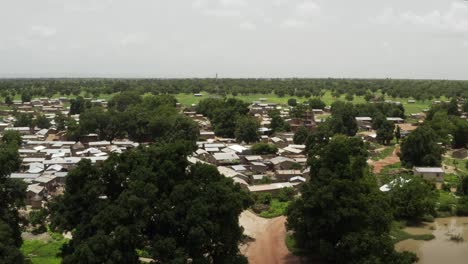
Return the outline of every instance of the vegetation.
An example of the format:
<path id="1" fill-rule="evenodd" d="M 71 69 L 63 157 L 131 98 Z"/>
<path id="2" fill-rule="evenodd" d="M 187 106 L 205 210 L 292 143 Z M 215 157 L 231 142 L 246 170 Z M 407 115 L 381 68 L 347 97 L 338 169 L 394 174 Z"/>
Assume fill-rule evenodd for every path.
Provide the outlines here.
<path id="1" fill-rule="evenodd" d="M 360 139 L 337 135 L 329 143 L 313 147 L 310 154 L 311 180 L 302 187 L 302 196 L 292 203 L 287 212 L 288 220 L 287 228 L 294 232 L 293 236 L 299 247 L 310 254 L 317 254 L 329 261 L 337 263 L 389 263 L 410 263 L 416 260 L 416 255 L 408 253 L 395 253 L 393 243 L 389 238 L 392 216 L 390 204 L 383 193 L 378 190 L 376 183 L 369 175 L 366 161 L 368 154 L 364 144 Z"/>
<path id="2" fill-rule="evenodd" d="M 426 126 L 421 126 L 415 130 L 402 141 L 401 148 L 401 154 L 400 158 L 403 166 L 407 167 L 420 166 L 439 166 L 441 165 L 443 149 L 437 144 L 437 136 L 434 130 Z"/>
<path id="3" fill-rule="evenodd" d="M 278 149 L 278 147 L 277 146 L 273 144 L 263 143 L 256 143 L 258 144 L 254 144 L 251 148 L 252 153 L 256 155 L 264 155 L 273 154 L 277 153 Z"/>
<path id="4" fill-rule="evenodd" d="M 394 221 L 391 226 L 390 235 L 395 243 L 397 243 L 401 241 L 409 239 L 418 240 L 429 241 L 435 238 L 436 237 L 432 234 L 423 234 L 417 235 L 411 234 L 403 230 L 405 226 L 405 225 L 400 222 Z"/>
<path id="5" fill-rule="evenodd" d="M 77 168 L 70 172 L 66 180 L 65 194 L 50 204 L 52 228 L 60 231 L 73 230 L 73 238 L 62 249 L 63 263 L 101 263 L 110 261 L 120 263 L 138 263 L 137 249 L 147 249 L 152 258 L 167 263 L 183 263 L 190 257 L 194 262 L 237 263 L 246 263 L 244 258 L 237 249 L 243 232 L 238 224 L 238 215 L 250 205 L 250 198 L 238 185 L 233 184 L 232 180 L 219 174 L 214 166 L 200 164 L 189 166 L 186 157 L 193 150 L 184 143 L 178 143 L 155 145 L 112 156 L 102 165 L 93 165 L 87 160 L 80 162 Z"/>

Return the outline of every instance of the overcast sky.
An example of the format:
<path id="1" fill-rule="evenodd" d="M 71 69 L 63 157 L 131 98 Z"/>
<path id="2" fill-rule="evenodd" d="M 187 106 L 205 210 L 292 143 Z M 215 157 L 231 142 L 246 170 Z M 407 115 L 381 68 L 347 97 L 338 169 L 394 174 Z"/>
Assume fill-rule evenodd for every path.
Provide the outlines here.
<path id="1" fill-rule="evenodd" d="M 0 0 L 0 77 L 212 77 L 217 73 L 222 77 L 326 77 L 468 79 L 468 2 L 461 0 L 234 0 Z"/>

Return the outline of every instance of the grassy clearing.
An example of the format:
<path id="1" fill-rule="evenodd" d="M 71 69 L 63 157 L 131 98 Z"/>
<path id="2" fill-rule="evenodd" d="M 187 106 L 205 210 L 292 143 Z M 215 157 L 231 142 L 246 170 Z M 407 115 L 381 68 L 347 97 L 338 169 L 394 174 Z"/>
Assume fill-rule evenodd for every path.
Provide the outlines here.
<path id="1" fill-rule="evenodd" d="M 389 174 L 396 170 L 400 170 L 402 168 L 401 163 L 402 162 L 400 162 L 386 166 L 381 170 L 381 174 Z"/>
<path id="2" fill-rule="evenodd" d="M 441 190 L 439 192 L 439 197 L 437 202 L 436 209 L 439 213 L 440 212 L 448 213 L 449 215 L 453 215 L 455 212 L 458 201 L 457 197 L 453 194 L 449 192 Z"/>
<path id="3" fill-rule="evenodd" d="M 391 155 L 395 149 L 395 146 L 391 146 L 387 147 L 382 151 L 371 158 L 372 160 L 377 161 L 385 158 Z"/>
<path id="4" fill-rule="evenodd" d="M 61 239 L 52 239 L 51 241 L 47 242 L 42 241 L 38 240 L 25 240 L 22 245 L 21 250 L 24 256 L 28 259 L 34 264 L 57 264 L 61 263 L 61 258 L 57 256 L 62 246 L 67 240 L 62 237 Z"/>
<path id="5" fill-rule="evenodd" d="M 444 157 L 443 160 L 443 165 L 451 166 L 454 167 L 456 172 L 459 173 L 468 173 L 468 171 L 466 167 L 466 165 L 468 162 L 468 160 L 458 159 L 446 157 Z"/>
<path id="6" fill-rule="evenodd" d="M 280 216 L 285 214 L 287 208 L 290 202 L 289 201 L 283 202 L 282 202 L 277 199 L 272 199 L 270 203 L 270 205 L 269 209 L 260 213 L 259 216 L 266 218 L 272 218 Z"/>
<path id="7" fill-rule="evenodd" d="M 414 235 L 404 231 L 405 226 L 403 223 L 399 222 L 393 222 L 391 227 L 390 234 L 395 244 L 396 243 L 397 243 L 404 240 L 410 239 L 417 240 L 421 240 L 428 241 L 433 239 L 436 237 L 432 234 L 426 234 Z"/>
<path id="8" fill-rule="evenodd" d="M 234 98 L 236 98 L 250 103 L 254 101 L 258 101 L 260 97 L 261 98 L 266 98 L 267 102 L 277 103 L 282 104 L 287 104 L 288 99 L 293 98 L 300 102 L 306 101 L 307 99 L 303 97 L 292 96 L 288 96 L 280 97 L 273 93 L 269 94 L 259 94 L 239 95 Z M 416 113 L 422 112 L 423 109 L 427 109 L 431 106 L 431 101 L 418 101 L 413 104 L 408 104 L 407 99 L 401 98 L 394 98 L 388 97 L 387 99 L 394 101 L 398 101 L 402 103 L 405 108 L 407 114 Z M 192 94 L 176 94 L 175 96 L 180 103 L 187 106 L 194 104 L 198 104 L 199 101 L 205 98 L 214 97 L 218 97 L 220 96 L 202 92 L 202 97 L 196 97 Z M 333 97 L 330 91 L 327 91 L 320 99 L 329 105 L 338 100 L 345 101 L 345 94 L 338 98 Z M 353 103 L 365 103 L 364 96 L 354 96 Z M 233 97 L 232 95 L 228 95 L 228 97 Z"/>

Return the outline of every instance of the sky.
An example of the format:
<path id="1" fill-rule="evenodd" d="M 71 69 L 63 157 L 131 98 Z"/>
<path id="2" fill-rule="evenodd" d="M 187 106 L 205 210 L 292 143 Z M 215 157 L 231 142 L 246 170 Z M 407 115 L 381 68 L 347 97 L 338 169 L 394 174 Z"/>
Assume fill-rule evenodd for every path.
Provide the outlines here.
<path id="1" fill-rule="evenodd" d="M 243 78 L 297 77 L 378 78 L 468 79 L 468 1 L 460 0 L 233 0 L 0 0 L 0 77 L 112 77 L 165 78 L 210 77 Z"/>

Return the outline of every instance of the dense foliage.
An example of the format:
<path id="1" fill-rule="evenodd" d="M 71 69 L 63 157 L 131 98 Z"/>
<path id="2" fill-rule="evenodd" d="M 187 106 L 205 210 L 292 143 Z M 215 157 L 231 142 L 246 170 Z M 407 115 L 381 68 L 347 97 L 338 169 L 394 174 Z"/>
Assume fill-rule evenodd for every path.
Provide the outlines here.
<path id="1" fill-rule="evenodd" d="M 188 259 L 192 259 L 193 263 L 246 263 L 245 258 L 239 254 L 238 245 L 243 232 L 238 223 L 239 214 L 251 203 L 250 197 L 229 179 L 219 174 L 214 166 L 198 164 L 189 166 L 186 157 L 191 151 L 183 142 L 165 145 L 156 145 L 127 152 L 119 156 L 114 155 L 101 165 L 93 165 L 88 161 L 81 161 L 77 168 L 70 172 L 66 180 L 65 194 L 50 204 L 52 227 L 56 229 L 73 231 L 73 239 L 62 249 L 63 263 L 138 263 L 137 250 L 143 250 L 154 259 L 163 263 L 186 263 Z"/>
<path id="2" fill-rule="evenodd" d="M 311 180 L 302 187 L 302 197 L 293 202 L 288 211 L 288 228 L 294 232 L 293 236 L 301 248 L 310 254 L 316 254 L 333 263 L 412 263 L 415 259 L 415 255 L 397 253 L 389 236 L 390 225 L 393 218 L 389 201 L 383 193 L 379 191 L 375 181 L 369 174 L 366 162 L 368 154 L 363 142 L 356 138 L 349 138 L 342 135 L 337 135 L 327 144 L 318 145 L 312 148 L 309 156 L 311 168 Z"/>
<path id="3" fill-rule="evenodd" d="M 400 159 L 402 163 L 405 167 L 422 166 L 440 166 L 441 164 L 443 151 L 437 140 L 438 138 L 436 133 L 431 127 L 426 126 L 419 127 L 406 137 L 403 140 L 401 146 L 401 152 Z"/>
<path id="4" fill-rule="evenodd" d="M 6 143 L 0 143 L 0 263 L 11 264 L 20 264 L 24 262 L 23 257 L 19 249 L 22 244 L 21 232 L 19 224 L 20 222 L 20 217 L 17 210 L 24 205 L 26 186 L 24 182 L 14 179 L 9 178 L 8 176 L 19 168 L 21 162 L 17 150 L 17 140 L 11 140 L 12 136 L 10 135 L 1 140 Z"/>

